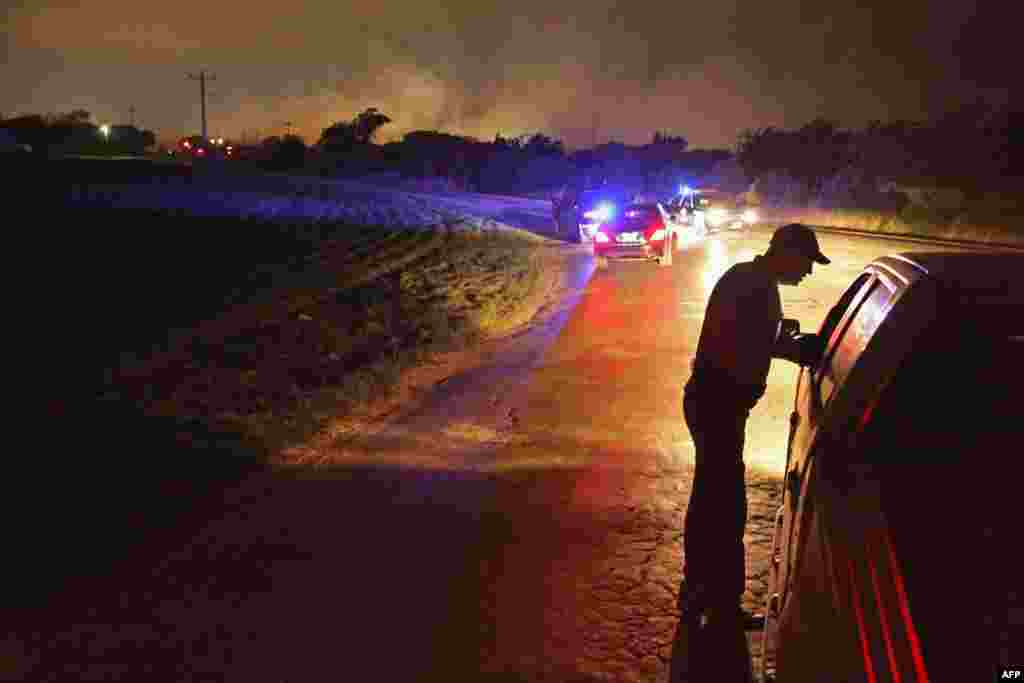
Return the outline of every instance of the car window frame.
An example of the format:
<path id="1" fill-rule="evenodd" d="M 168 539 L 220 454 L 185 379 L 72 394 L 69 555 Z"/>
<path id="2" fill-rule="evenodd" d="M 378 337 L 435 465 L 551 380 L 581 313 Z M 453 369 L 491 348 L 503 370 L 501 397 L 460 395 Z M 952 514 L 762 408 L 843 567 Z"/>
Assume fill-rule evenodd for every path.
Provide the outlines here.
<path id="1" fill-rule="evenodd" d="M 834 395 L 838 384 L 831 377 L 835 356 L 851 323 L 863 304 L 879 285 L 880 281 L 875 271 L 860 274 L 843 295 L 844 298 L 849 291 L 854 292 L 848 305 L 840 316 L 827 341 L 826 348 L 821 360 L 812 373 L 813 389 L 817 395 L 819 405 L 825 406 Z M 858 289 L 856 286 L 858 281 L 866 277 Z M 825 385 L 828 381 L 827 394 Z"/>
<path id="2" fill-rule="evenodd" d="M 829 321 L 828 315 L 823 321 L 818 331 L 818 335 L 824 337 L 827 347 L 831 347 L 832 339 L 839 328 L 844 318 L 851 308 L 857 296 L 864 290 L 864 286 L 870 283 L 875 274 L 867 272 L 858 275 L 842 294 L 832 310 L 841 310 L 830 330 L 826 330 L 826 326 Z M 842 305 L 845 299 L 845 306 Z"/>
<path id="3" fill-rule="evenodd" d="M 858 293 L 855 304 L 851 305 L 849 313 L 840 324 L 841 330 L 830 346 L 828 361 L 819 381 L 818 388 L 821 404 L 826 407 L 844 384 L 855 366 L 887 317 L 899 295 L 900 289 L 894 281 L 884 273 L 875 271 L 872 278 L 866 283 L 863 293 Z M 874 319 L 864 322 L 864 328 L 856 335 L 857 341 L 851 340 L 851 331 L 863 321 L 862 313 L 866 304 L 873 301 L 880 292 L 883 297 L 873 311 Z M 851 357 L 843 358 L 841 354 L 848 343 L 859 345 L 847 351 Z M 822 394 L 826 380 L 829 384 L 827 397 Z M 836 372 L 841 369 L 845 370 L 840 378 Z"/>
<path id="4" fill-rule="evenodd" d="M 877 275 L 876 284 L 863 298 L 845 326 L 833 352 L 833 363 L 840 368 L 845 368 L 846 373 L 838 384 L 843 384 L 850 371 L 855 366 L 885 320 L 894 304 L 899 292 L 899 288 L 892 279 L 880 272 Z M 864 342 L 849 351 L 851 357 L 844 362 L 839 356 L 847 344 L 855 343 L 850 336 L 854 328 L 862 326 L 861 330 L 856 336 L 857 342 Z M 862 314 L 869 303 L 874 303 L 872 319 L 865 320 Z M 876 302 L 875 297 L 884 292 L 881 299 Z"/>

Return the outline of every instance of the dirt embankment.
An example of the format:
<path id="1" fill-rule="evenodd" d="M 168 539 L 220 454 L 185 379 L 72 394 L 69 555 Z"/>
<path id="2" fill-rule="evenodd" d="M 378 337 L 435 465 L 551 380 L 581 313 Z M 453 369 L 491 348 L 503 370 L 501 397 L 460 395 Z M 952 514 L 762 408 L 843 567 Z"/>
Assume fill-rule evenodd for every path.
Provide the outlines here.
<path id="1" fill-rule="evenodd" d="M 159 350 L 111 371 L 104 396 L 113 400 L 128 400 L 148 414 L 193 420 L 240 434 L 245 442 L 270 456 L 279 450 L 312 437 L 328 420 L 387 393 L 404 371 L 436 353 L 463 347 L 481 338 L 495 337 L 526 322 L 536 311 L 547 279 L 541 264 L 541 242 L 514 232 L 478 234 L 439 229 L 406 231 L 350 228 L 320 243 L 287 273 L 278 272 L 275 284 L 255 297 L 234 303 L 213 318 L 179 331 Z"/>

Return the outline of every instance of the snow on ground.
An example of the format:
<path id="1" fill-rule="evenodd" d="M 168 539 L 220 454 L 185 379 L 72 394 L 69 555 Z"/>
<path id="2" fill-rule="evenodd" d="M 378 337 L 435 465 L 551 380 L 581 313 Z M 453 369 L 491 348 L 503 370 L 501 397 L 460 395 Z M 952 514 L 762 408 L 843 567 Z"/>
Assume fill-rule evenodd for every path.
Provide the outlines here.
<path id="1" fill-rule="evenodd" d="M 75 203 L 131 208 L 149 208 L 199 216 L 219 216 L 335 222 L 415 228 L 446 225 L 459 229 L 486 231 L 514 227 L 550 237 L 554 230 L 550 201 L 462 192 L 417 192 L 354 181 L 280 175 L 266 175 L 247 178 L 196 174 L 194 180 L 174 179 L 152 184 L 80 185 L 71 187 L 69 200 Z"/>

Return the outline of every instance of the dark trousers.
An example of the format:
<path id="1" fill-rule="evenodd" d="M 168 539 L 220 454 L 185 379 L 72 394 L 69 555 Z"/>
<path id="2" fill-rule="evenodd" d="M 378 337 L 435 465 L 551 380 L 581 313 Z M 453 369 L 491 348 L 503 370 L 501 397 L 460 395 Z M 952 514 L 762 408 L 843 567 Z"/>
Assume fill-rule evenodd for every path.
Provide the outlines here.
<path id="1" fill-rule="evenodd" d="M 684 399 L 684 415 L 695 446 L 696 468 L 692 491 L 684 523 L 684 574 L 686 589 L 699 594 L 690 596 L 705 605 L 738 608 L 745 589 L 745 551 L 743 539 L 747 516 L 747 503 L 744 478 L 745 468 L 743 461 L 744 433 L 749 410 L 728 410 L 687 395 Z"/>
<path id="2" fill-rule="evenodd" d="M 684 524 L 684 583 L 681 587 L 680 604 L 683 610 L 676 635 L 669 675 L 671 683 L 702 683 L 706 681 L 721 681 L 725 683 L 748 683 L 752 681 L 751 662 L 740 612 L 740 601 L 745 588 L 745 550 L 742 540 L 746 523 L 747 507 L 742 456 L 745 426 L 749 411 L 709 404 L 689 395 L 684 400 L 684 415 L 696 448 L 696 472 Z"/>

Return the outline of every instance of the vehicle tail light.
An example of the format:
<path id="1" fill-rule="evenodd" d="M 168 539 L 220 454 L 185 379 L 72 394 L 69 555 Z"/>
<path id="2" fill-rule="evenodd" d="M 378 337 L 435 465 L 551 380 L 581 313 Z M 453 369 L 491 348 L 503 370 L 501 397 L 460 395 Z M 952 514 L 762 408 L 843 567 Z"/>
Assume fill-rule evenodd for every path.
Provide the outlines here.
<path id="1" fill-rule="evenodd" d="M 609 243 L 610 239 L 607 234 L 602 231 L 597 231 L 594 237 L 595 241 L 601 243 Z"/>
<path id="2" fill-rule="evenodd" d="M 861 417 L 858 427 L 862 430 L 869 424 L 874 412 L 878 400 L 874 400 L 870 403 L 869 403 Z"/>

